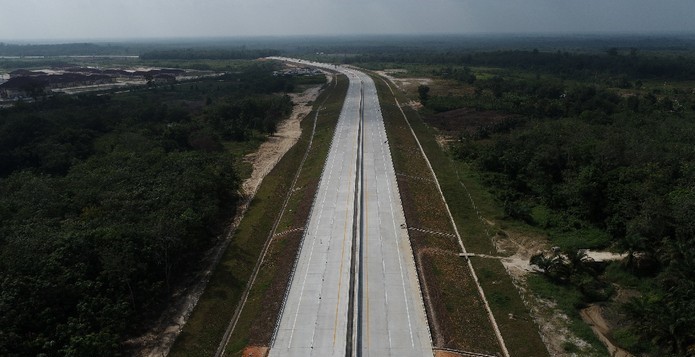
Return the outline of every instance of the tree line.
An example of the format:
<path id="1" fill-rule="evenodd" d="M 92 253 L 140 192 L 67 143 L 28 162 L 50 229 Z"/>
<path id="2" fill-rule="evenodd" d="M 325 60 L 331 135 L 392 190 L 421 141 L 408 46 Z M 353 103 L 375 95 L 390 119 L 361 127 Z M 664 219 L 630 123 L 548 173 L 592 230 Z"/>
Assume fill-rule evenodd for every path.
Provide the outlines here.
<path id="1" fill-rule="evenodd" d="M 655 52 L 641 52 L 635 48 L 627 53 L 611 48 L 602 53 L 573 53 L 565 51 L 513 50 L 481 51 L 454 50 L 448 51 L 430 51 L 420 50 L 410 51 L 403 49 L 378 53 L 370 53 L 336 58 L 345 63 L 370 66 L 375 63 L 378 68 L 380 63 L 397 64 L 413 64 L 446 65 L 477 67 L 499 67 L 551 74 L 567 79 L 590 79 L 599 74 L 603 76 L 607 75 L 643 78 L 669 78 L 677 80 L 695 80 L 695 57 L 683 54 L 670 54 Z"/>
<path id="2" fill-rule="evenodd" d="M 155 50 L 142 53 L 139 57 L 144 60 L 189 60 L 212 59 L 220 60 L 241 59 L 254 59 L 272 56 L 278 56 L 281 51 L 270 49 L 247 49 L 243 48 L 237 49 L 193 49 L 189 48 L 185 49 Z"/>

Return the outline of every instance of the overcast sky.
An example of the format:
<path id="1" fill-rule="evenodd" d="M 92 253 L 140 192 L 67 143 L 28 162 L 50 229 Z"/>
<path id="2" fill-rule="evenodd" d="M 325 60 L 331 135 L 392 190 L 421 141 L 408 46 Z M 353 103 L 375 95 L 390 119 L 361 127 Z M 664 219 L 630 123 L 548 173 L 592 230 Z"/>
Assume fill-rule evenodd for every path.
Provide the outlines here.
<path id="1" fill-rule="evenodd" d="M 105 39 L 220 36 L 225 37 L 277 35 L 393 34 L 471 33 L 632 33 L 695 32 L 695 0 L 0 0 L 0 40 L 59 39 Z"/>

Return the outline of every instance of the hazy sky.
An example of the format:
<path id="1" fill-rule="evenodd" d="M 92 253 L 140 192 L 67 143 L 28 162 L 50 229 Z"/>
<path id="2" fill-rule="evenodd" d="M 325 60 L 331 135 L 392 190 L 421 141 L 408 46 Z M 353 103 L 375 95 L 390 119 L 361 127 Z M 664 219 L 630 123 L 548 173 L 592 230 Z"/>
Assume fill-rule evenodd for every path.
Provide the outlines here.
<path id="1" fill-rule="evenodd" d="M 292 35 L 322 34 L 331 35 L 337 34 L 514 33 L 585 33 L 607 32 L 630 33 L 667 32 L 695 32 L 695 0 L 0 0 L 0 40 L 55 39 L 99 39 L 171 37 Z"/>

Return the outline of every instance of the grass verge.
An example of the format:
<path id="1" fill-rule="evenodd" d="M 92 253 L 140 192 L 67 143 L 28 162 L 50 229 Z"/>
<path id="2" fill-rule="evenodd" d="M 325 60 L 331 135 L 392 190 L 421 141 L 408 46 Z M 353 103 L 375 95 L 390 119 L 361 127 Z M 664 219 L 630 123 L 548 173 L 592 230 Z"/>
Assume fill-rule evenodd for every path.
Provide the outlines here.
<path id="1" fill-rule="evenodd" d="M 459 248 L 443 202 L 440 197 L 432 176 L 412 134 L 394 101 L 391 92 L 383 81 L 376 79 L 376 83 L 387 133 L 392 154 L 406 220 L 409 227 L 431 230 L 442 234 L 432 234 L 411 230 L 410 237 L 423 290 L 428 317 L 435 347 L 491 354 L 501 353 L 501 351 L 466 262 L 458 257 Z"/>
<path id="2" fill-rule="evenodd" d="M 302 135 L 299 142 L 284 156 L 262 182 L 243 219 L 240 223 L 220 262 L 211 277 L 205 291 L 198 302 L 188 321 L 171 350 L 170 356 L 208 356 L 214 354 L 223 336 L 249 278 L 273 226 L 275 220 L 280 212 L 282 200 L 291 186 L 292 180 L 306 149 L 308 142 L 307 136 L 312 133 L 305 126 L 308 121 L 304 120 Z M 249 328 L 255 321 L 246 321 L 243 315 L 237 331 L 247 331 L 245 338 L 243 335 L 229 343 L 228 350 L 238 350 L 237 346 L 244 344 L 249 340 Z M 268 289 L 271 285 L 265 275 L 260 275 L 258 286 Z M 292 249 L 291 244 L 286 244 L 271 248 L 271 255 L 273 249 Z M 314 139 L 314 145 L 319 145 L 323 141 L 330 143 L 330 138 Z M 281 242 L 292 242 L 289 235 Z M 327 95 L 331 91 L 325 91 L 322 96 Z M 291 255 L 283 251 L 281 255 Z M 253 294 L 248 300 L 253 301 Z M 273 291 L 281 289 L 277 286 Z M 321 96 L 317 103 L 321 102 Z"/>
<path id="3" fill-rule="evenodd" d="M 472 257 L 471 260 L 478 275 L 479 281 L 484 291 L 509 351 L 512 356 L 540 357 L 548 355 L 547 349 L 538 332 L 538 328 L 529 313 L 518 292 L 514 287 L 513 281 L 499 260 L 493 259 Z"/>

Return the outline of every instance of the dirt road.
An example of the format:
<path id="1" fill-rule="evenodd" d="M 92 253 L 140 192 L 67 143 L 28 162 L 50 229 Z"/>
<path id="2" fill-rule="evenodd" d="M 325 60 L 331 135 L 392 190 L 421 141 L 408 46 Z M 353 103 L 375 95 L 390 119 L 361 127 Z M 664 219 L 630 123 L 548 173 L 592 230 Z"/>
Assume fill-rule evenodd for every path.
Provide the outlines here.
<path id="1" fill-rule="evenodd" d="M 312 109 L 312 104 L 318 96 L 320 91 L 321 86 L 314 86 L 301 93 L 293 93 L 289 94 L 294 104 L 293 110 L 289 118 L 279 124 L 276 134 L 268 138 L 255 153 L 250 154 L 245 157 L 246 161 L 252 163 L 253 169 L 251 177 L 246 180 L 242 183 L 242 191 L 245 196 L 253 195 L 265 176 L 274 168 L 277 163 L 284 155 L 298 140 L 301 134 L 301 129 L 300 125 L 301 121 Z"/>

